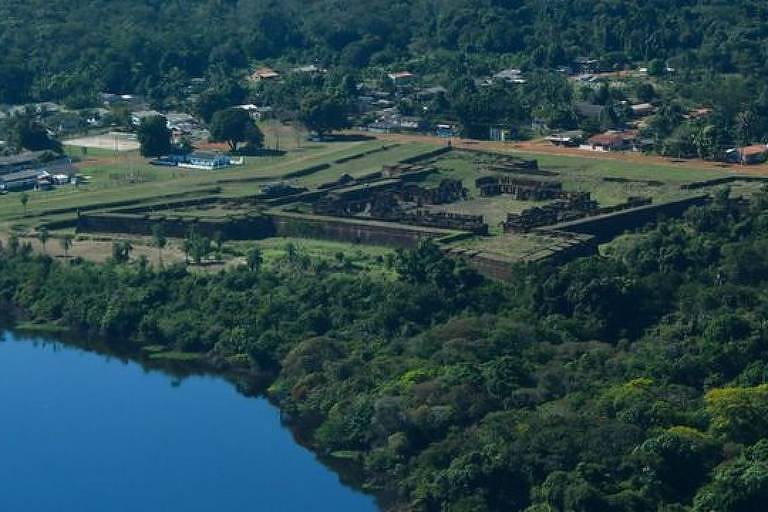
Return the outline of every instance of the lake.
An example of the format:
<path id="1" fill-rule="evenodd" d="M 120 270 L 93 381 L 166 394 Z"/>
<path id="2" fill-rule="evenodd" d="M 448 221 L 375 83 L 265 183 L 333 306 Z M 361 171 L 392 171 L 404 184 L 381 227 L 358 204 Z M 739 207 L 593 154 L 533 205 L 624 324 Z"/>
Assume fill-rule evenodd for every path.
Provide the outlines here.
<path id="1" fill-rule="evenodd" d="M 0 512 L 241 511 L 377 511 L 374 499 L 343 485 L 336 474 L 295 441 L 290 430 L 282 425 L 278 410 L 265 399 L 242 396 L 229 381 L 210 376 L 193 376 L 181 379 L 157 370 L 147 370 L 137 363 L 30 336 L 3 331 L 0 340 Z"/>

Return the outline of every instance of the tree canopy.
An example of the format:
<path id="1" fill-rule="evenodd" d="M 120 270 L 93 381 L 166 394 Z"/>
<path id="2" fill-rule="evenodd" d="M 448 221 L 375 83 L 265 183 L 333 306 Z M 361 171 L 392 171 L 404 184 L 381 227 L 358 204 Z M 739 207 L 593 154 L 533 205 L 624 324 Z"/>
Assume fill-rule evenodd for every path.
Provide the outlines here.
<path id="1" fill-rule="evenodd" d="M 214 114 L 210 126 L 210 132 L 212 141 L 227 142 L 231 151 L 236 152 L 239 144 L 245 142 L 250 148 L 255 149 L 263 147 L 264 135 L 255 123 L 251 118 L 247 111 L 239 108 L 230 108 L 228 109 L 219 111 Z"/>

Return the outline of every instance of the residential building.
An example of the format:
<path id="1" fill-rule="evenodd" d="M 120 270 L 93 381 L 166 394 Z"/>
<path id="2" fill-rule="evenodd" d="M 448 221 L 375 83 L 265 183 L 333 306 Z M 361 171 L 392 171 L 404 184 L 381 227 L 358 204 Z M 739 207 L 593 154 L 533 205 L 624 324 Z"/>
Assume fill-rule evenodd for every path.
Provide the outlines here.
<path id="1" fill-rule="evenodd" d="M 414 74 L 408 71 L 400 71 L 396 72 L 390 73 L 388 75 L 389 79 L 397 85 L 403 85 L 411 82 L 415 78 Z"/>
<path id="2" fill-rule="evenodd" d="M 635 104 L 630 107 L 634 116 L 637 117 L 644 117 L 653 114 L 657 108 L 653 104 L 649 103 L 641 103 L 639 104 Z"/>
<path id="3" fill-rule="evenodd" d="M 251 74 L 250 79 L 253 81 L 264 81 L 275 80 L 279 79 L 281 75 L 276 71 L 269 67 L 259 67 Z"/>
<path id="4" fill-rule="evenodd" d="M 18 171 L 0 176 L 0 191 L 15 191 L 33 189 L 37 187 L 38 183 L 38 179 L 44 177 L 37 169 L 28 169 L 26 170 Z"/>
<path id="5" fill-rule="evenodd" d="M 567 131 L 554 133 L 544 138 L 555 146 L 578 147 L 583 140 L 584 136 L 583 131 L 579 130 L 575 130 L 571 131 Z"/>
<path id="6" fill-rule="evenodd" d="M 131 123 L 136 127 L 140 126 L 143 120 L 151 117 L 163 115 L 159 112 L 154 110 L 140 110 L 142 111 L 131 112 Z"/>
<path id="7" fill-rule="evenodd" d="M 590 137 L 586 143 L 580 146 L 581 149 L 606 152 L 611 151 L 631 150 L 636 148 L 637 138 L 637 131 L 627 130 L 629 131 L 610 131 Z"/>
<path id="8" fill-rule="evenodd" d="M 517 69 L 506 69 L 496 73 L 492 78 L 497 81 L 502 81 L 509 84 L 525 84 L 526 82 L 522 74 L 521 70 Z"/>
<path id="9" fill-rule="evenodd" d="M 15 155 L 0 157 L 0 176 L 19 171 L 29 169 L 38 165 L 41 159 L 46 152 L 42 151 L 36 152 L 26 152 Z"/>
<path id="10" fill-rule="evenodd" d="M 768 146 L 764 144 L 756 144 L 752 145 L 731 149 L 726 152 L 726 161 L 733 163 L 739 163 L 745 165 L 753 165 L 765 162 L 768 157 Z"/>

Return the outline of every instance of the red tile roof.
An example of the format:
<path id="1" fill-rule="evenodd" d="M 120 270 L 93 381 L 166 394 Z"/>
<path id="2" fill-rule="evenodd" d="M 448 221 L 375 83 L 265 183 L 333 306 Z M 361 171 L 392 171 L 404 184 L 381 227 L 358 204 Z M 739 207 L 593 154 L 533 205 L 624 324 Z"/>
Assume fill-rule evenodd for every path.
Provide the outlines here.
<path id="1" fill-rule="evenodd" d="M 768 147 L 764 144 L 756 144 L 739 148 L 739 153 L 744 157 L 756 156 L 768 152 Z"/>

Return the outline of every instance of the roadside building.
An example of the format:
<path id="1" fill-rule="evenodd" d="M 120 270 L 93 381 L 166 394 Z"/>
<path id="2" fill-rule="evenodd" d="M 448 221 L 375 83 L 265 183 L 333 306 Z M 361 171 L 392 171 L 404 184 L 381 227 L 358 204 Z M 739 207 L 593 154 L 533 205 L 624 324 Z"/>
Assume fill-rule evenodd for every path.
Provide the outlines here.
<path id="1" fill-rule="evenodd" d="M 555 132 L 544 138 L 545 140 L 556 146 L 577 147 L 584 141 L 584 133 L 580 129 L 571 131 Z"/>
<path id="2" fill-rule="evenodd" d="M 314 75 L 323 74 L 327 73 L 327 69 L 320 67 L 315 64 L 310 64 L 308 65 L 300 66 L 292 69 L 291 72 L 296 73 Z"/>
<path id="3" fill-rule="evenodd" d="M 271 106 L 258 106 L 254 104 L 245 104 L 234 107 L 243 110 L 245 110 L 254 121 L 260 121 L 272 117 L 273 109 Z"/>
<path id="4" fill-rule="evenodd" d="M 438 137 L 448 138 L 456 136 L 458 132 L 457 126 L 454 124 L 440 123 L 442 124 L 437 124 L 435 128 L 435 132 Z"/>
<path id="5" fill-rule="evenodd" d="M 131 123 L 136 127 L 140 126 L 144 119 L 162 115 L 160 112 L 153 110 L 139 110 L 131 113 Z"/>
<path id="6" fill-rule="evenodd" d="M 489 140 L 497 142 L 505 142 L 513 140 L 515 132 L 512 128 L 506 127 L 495 126 L 491 126 L 489 129 Z"/>
<path id="7" fill-rule="evenodd" d="M 193 152 L 186 156 L 183 160 L 178 163 L 179 168 L 180 167 L 196 169 L 211 170 L 229 167 L 235 163 L 231 157 L 217 153 L 197 152 Z"/>
<path id="8" fill-rule="evenodd" d="M 278 72 L 273 69 L 269 67 L 260 67 L 255 70 L 250 76 L 251 80 L 256 82 L 263 81 L 269 81 L 278 80 L 281 76 Z"/>
<path id="9" fill-rule="evenodd" d="M 523 76 L 521 70 L 517 69 L 510 68 L 501 71 L 492 76 L 495 81 L 503 82 L 509 84 L 525 84 L 526 80 Z"/>
<path id="10" fill-rule="evenodd" d="M 442 94 L 444 95 L 448 92 L 446 88 L 441 86 L 434 86 L 419 90 L 416 94 L 416 98 L 420 101 L 430 100 L 431 99 Z"/>
<path id="11" fill-rule="evenodd" d="M 581 149 L 604 152 L 632 150 L 636 149 L 637 135 L 637 131 L 609 131 L 604 133 L 595 135 L 587 140 L 587 143 L 580 146 Z"/>
<path id="12" fill-rule="evenodd" d="M 45 178 L 45 175 L 36 169 L 28 169 L 26 170 L 18 171 L 0 176 L 0 191 L 16 191 L 27 190 L 37 188 L 39 179 Z"/>
<path id="13" fill-rule="evenodd" d="M 32 168 L 40 163 L 41 158 L 47 153 L 43 151 L 36 152 L 26 152 L 15 155 L 0 157 L 0 176 Z"/>
<path id="14" fill-rule="evenodd" d="M 765 162 L 768 157 L 768 146 L 764 144 L 756 144 L 752 145 L 731 149 L 726 152 L 726 161 L 733 163 L 737 163 L 745 165 L 753 165 Z"/>
<path id="15" fill-rule="evenodd" d="M 397 86 L 410 84 L 414 80 L 415 76 L 414 74 L 408 71 L 400 71 L 394 72 L 388 74 L 389 79 Z"/>
<path id="16" fill-rule="evenodd" d="M 639 104 L 634 104 L 630 107 L 632 111 L 633 116 L 638 117 L 645 117 L 652 114 L 656 111 L 656 107 L 650 103 L 641 103 Z"/>

